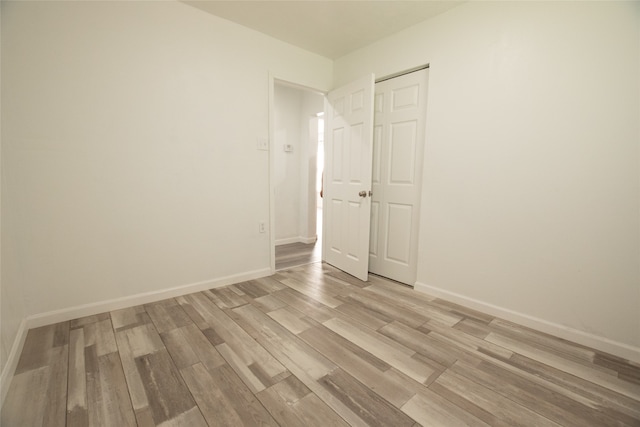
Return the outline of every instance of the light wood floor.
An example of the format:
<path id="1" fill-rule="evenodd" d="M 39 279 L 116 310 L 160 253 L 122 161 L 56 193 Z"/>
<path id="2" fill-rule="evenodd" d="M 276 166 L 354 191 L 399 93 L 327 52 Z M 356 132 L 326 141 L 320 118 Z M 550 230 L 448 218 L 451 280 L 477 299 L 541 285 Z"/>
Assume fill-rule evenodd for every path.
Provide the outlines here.
<path id="1" fill-rule="evenodd" d="M 280 270 L 299 266 L 321 261 L 321 242 L 319 240 L 314 243 L 309 244 L 299 243 L 294 243 L 275 246 L 275 253 L 276 261 L 275 264 L 276 270 Z"/>
<path id="2" fill-rule="evenodd" d="M 640 426 L 640 366 L 440 300 L 373 276 L 366 284 L 328 266 L 316 263 L 279 273 L 271 277 L 30 330 L 2 414 L 2 426 L 171 426 L 240 425 L 305 426 L 460 426 Z"/>

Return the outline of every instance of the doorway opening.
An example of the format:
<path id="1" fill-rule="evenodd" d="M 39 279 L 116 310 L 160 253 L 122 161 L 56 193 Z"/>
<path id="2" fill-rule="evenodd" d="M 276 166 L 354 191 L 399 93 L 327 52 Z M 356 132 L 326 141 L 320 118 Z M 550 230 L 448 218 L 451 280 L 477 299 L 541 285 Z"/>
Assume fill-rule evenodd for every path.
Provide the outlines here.
<path id="1" fill-rule="evenodd" d="M 274 270 L 280 270 L 321 261 L 322 223 L 322 201 L 319 196 L 324 158 L 323 148 L 324 126 L 323 116 L 324 108 L 324 95 L 317 92 L 278 80 L 274 80 L 273 93 L 272 150 L 272 171 L 274 197 L 273 212 Z"/>

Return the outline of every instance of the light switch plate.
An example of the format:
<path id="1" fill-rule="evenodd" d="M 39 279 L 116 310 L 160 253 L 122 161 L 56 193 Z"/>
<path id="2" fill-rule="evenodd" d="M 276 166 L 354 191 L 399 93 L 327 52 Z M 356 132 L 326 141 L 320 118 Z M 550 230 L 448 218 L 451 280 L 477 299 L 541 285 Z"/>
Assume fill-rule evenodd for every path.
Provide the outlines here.
<path id="1" fill-rule="evenodd" d="M 257 149 L 259 150 L 268 151 L 268 138 L 264 137 L 258 137 L 257 140 Z"/>

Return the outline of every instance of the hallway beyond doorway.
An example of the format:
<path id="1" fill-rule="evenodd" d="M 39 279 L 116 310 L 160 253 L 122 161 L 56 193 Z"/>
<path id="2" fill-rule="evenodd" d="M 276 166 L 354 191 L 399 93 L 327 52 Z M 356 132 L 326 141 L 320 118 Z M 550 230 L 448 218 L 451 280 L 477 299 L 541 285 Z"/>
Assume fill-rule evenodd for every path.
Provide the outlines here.
<path id="1" fill-rule="evenodd" d="M 300 242 L 276 246 L 275 251 L 276 259 L 275 270 L 282 270 L 294 267 L 321 261 L 321 243 L 319 239 L 315 242 L 310 244 L 298 243 Z"/>
<path id="2" fill-rule="evenodd" d="M 281 270 L 322 261 L 322 206 L 320 203 L 317 210 L 317 239 L 315 243 L 306 244 L 298 242 L 289 244 L 279 245 L 275 247 L 275 266 L 276 270 Z"/>

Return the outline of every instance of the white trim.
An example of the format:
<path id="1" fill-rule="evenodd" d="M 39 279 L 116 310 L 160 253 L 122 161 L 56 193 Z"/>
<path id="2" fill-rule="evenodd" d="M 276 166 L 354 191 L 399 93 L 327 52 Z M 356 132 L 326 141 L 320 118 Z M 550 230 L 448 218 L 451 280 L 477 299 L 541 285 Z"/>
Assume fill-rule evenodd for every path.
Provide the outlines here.
<path id="1" fill-rule="evenodd" d="M 275 154 L 272 146 L 275 140 L 275 83 L 276 77 L 269 71 L 268 84 L 268 159 L 269 211 L 269 223 L 270 265 L 270 273 L 274 274 L 276 270 L 275 267 L 275 246 L 277 245 L 275 237 Z"/>
<path id="2" fill-rule="evenodd" d="M 532 316 L 494 305 L 459 294 L 418 282 L 413 287 L 417 291 L 468 307 L 539 331 L 605 352 L 615 355 L 640 364 L 640 348 L 606 338 Z"/>
<path id="3" fill-rule="evenodd" d="M 294 243 L 299 243 L 308 244 L 315 243 L 317 240 L 317 236 L 310 237 L 296 236 L 298 237 L 294 237 L 279 239 L 275 240 L 275 246 L 277 246 Z"/>
<path id="4" fill-rule="evenodd" d="M 275 246 L 278 246 L 287 244 L 298 243 L 300 242 L 299 237 L 290 237 L 288 238 L 276 239 L 275 242 Z"/>
<path id="5" fill-rule="evenodd" d="M 39 327 L 115 310 L 158 301 L 210 289 L 238 283 L 271 275 L 271 268 L 266 268 L 248 272 L 162 290 L 143 293 L 125 297 L 52 311 L 30 316 L 24 319 L 21 323 L 0 379 L 1 393 L 0 408 L 3 404 L 16 368 L 25 342 L 28 330 Z"/>
<path id="6" fill-rule="evenodd" d="M 19 361 L 19 358 L 25 342 L 28 330 L 26 319 L 23 319 L 19 326 L 17 333 L 12 346 L 6 363 L 0 377 L 0 407 L 4 406 L 4 401 L 9 390 L 10 385 Z"/>
<path id="7" fill-rule="evenodd" d="M 115 310 L 158 301 L 170 298 L 250 280 L 267 276 L 271 274 L 270 268 L 266 268 L 245 273 L 234 275 L 157 291 L 148 292 L 130 296 L 58 310 L 48 312 L 27 317 L 27 325 L 29 329 L 61 322 Z"/>
<path id="8" fill-rule="evenodd" d="M 317 236 L 307 237 L 301 237 L 303 236 L 299 237 L 301 243 L 307 244 L 311 244 L 316 242 L 317 240 Z"/>

